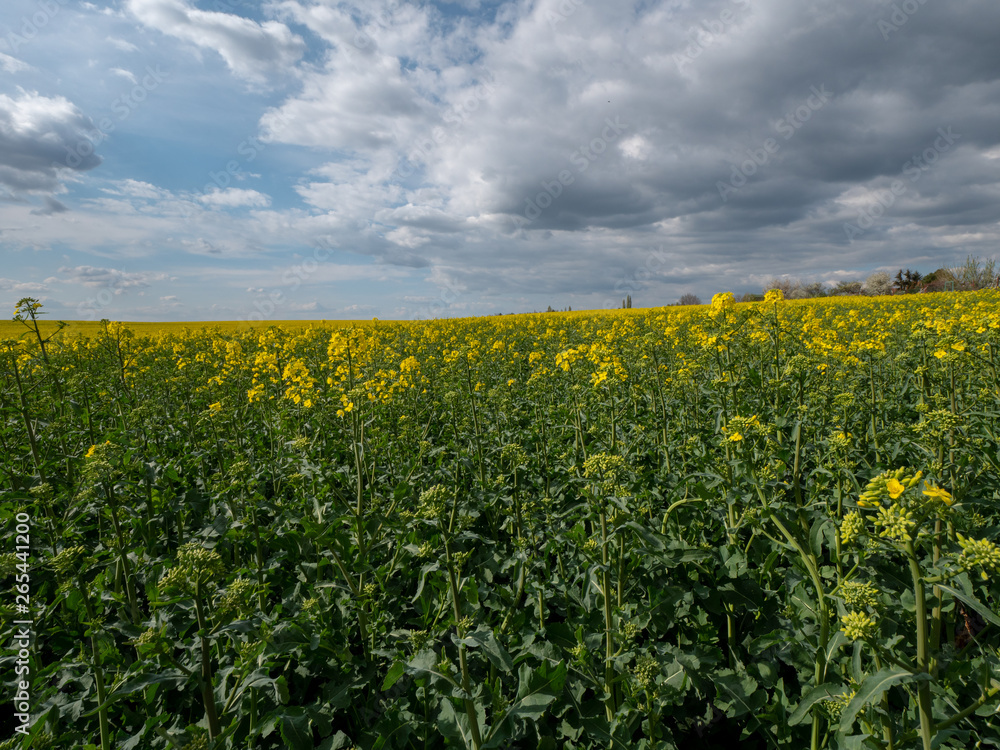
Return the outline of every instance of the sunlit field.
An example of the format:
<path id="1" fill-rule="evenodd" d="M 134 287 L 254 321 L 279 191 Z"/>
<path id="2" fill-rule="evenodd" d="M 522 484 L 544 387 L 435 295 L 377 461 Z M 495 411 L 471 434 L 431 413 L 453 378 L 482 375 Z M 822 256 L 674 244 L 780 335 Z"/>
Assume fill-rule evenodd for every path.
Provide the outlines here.
<path id="1" fill-rule="evenodd" d="M 772 291 L 763 303 L 738 304 L 721 294 L 706 306 L 526 315 L 422 322 L 231 324 L 74 324 L 52 337 L 50 320 L 34 333 L 34 308 L 0 327 L 0 499 L 5 643 L 31 620 L 32 747 L 161 748 L 813 748 L 973 748 L 1000 744 L 1000 585 L 1000 378 L 1000 293 L 990 292 L 788 302 Z"/>

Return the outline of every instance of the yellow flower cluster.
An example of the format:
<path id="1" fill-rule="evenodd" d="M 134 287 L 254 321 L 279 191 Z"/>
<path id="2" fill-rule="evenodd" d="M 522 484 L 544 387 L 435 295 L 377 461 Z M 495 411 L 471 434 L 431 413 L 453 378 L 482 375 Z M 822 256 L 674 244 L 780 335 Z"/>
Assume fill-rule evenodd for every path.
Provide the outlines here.
<path id="1" fill-rule="evenodd" d="M 873 520 L 874 526 L 882 528 L 878 537 L 887 538 L 894 541 L 912 541 L 912 532 L 916 526 L 913 510 L 909 510 L 898 504 L 895 504 L 887 508 L 880 505 L 877 509 L 877 514 Z"/>
<path id="2" fill-rule="evenodd" d="M 854 544 L 864 531 L 864 522 L 860 514 L 856 511 L 850 511 L 843 518 L 840 531 L 842 544 L 849 545 Z"/>
<path id="3" fill-rule="evenodd" d="M 969 570 L 980 568 L 982 580 L 989 580 L 988 571 L 995 572 L 1000 572 L 1000 548 L 994 543 L 985 539 L 969 539 L 959 534 L 957 539 L 962 551 L 957 562 L 962 569 Z"/>
<path id="4" fill-rule="evenodd" d="M 851 611 L 840 618 L 841 628 L 847 638 L 851 640 L 867 640 L 872 638 L 875 632 L 876 622 L 871 616 L 865 613 L 856 611 Z"/>
<path id="5" fill-rule="evenodd" d="M 875 607 L 879 591 L 873 584 L 867 582 L 847 581 L 840 585 L 840 594 L 846 604 L 852 607 Z"/>

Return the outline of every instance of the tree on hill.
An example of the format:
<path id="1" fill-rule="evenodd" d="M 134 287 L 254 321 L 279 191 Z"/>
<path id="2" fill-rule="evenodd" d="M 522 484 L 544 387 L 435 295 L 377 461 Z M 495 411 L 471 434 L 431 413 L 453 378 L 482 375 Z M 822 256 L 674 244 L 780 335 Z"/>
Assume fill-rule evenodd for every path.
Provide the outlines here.
<path id="1" fill-rule="evenodd" d="M 981 259 L 970 255 L 962 265 L 949 269 L 957 290 L 971 291 L 998 286 L 997 263 L 993 258 Z"/>
<path id="2" fill-rule="evenodd" d="M 923 278 L 919 271 L 912 271 L 907 268 L 904 272 L 901 268 L 897 273 L 894 282 L 894 288 L 898 291 L 904 293 L 913 293 L 921 290 L 920 283 Z"/>
<path id="3" fill-rule="evenodd" d="M 830 296 L 852 296 L 862 294 L 863 288 L 863 283 L 860 281 L 840 281 L 830 292 Z"/>
<path id="4" fill-rule="evenodd" d="M 869 276 L 865 281 L 863 287 L 864 294 L 871 296 L 877 296 L 890 294 L 892 289 L 892 281 L 888 273 L 881 271 L 877 271 Z"/>
<path id="5" fill-rule="evenodd" d="M 800 280 L 795 280 L 787 278 L 774 278 L 764 286 L 763 291 L 765 292 L 776 289 L 781 291 L 786 299 L 801 299 L 826 296 L 827 292 L 825 286 L 820 282 L 815 282 L 810 284 L 806 284 Z"/>

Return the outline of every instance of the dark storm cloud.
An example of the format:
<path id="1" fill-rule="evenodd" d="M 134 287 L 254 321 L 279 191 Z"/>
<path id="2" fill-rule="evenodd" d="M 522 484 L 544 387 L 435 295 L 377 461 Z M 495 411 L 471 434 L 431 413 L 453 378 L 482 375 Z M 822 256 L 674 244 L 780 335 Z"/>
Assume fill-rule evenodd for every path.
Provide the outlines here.
<path id="1" fill-rule="evenodd" d="M 631 128 L 582 174 L 571 171 L 575 182 L 549 201 L 543 186 L 552 183 L 555 167 L 530 169 L 536 150 L 526 145 L 527 157 L 516 160 L 519 179 L 505 191 L 497 208 L 533 230 L 636 226 L 685 215 L 702 231 L 742 230 L 803 220 L 851 186 L 884 177 L 896 178 L 936 142 L 940 127 L 960 135 L 938 162 L 967 148 L 988 149 L 1000 142 L 997 116 L 1000 99 L 1000 52 L 989 29 L 1000 28 L 1000 5 L 983 2 L 924 4 L 911 0 L 901 20 L 895 5 L 866 2 L 750 3 L 742 20 L 717 33 L 721 14 L 740 5 L 732 2 L 699 3 L 678 12 L 663 25 L 689 31 L 660 52 L 677 65 L 654 70 L 643 62 L 653 51 L 638 45 L 623 51 L 627 82 L 612 102 Z M 960 221 L 965 214 L 990 218 L 985 199 L 953 178 L 947 209 Z M 636 175 L 624 150 L 630 133 L 645 141 L 644 172 Z M 568 128 L 567 145 L 586 138 L 581 128 Z M 993 184 L 999 176 L 995 166 L 976 178 Z M 720 183 L 736 191 L 720 196 Z M 948 217 L 937 209 L 929 213 L 940 220 Z M 919 192 L 923 195 L 933 184 L 927 179 Z M 773 154 L 761 149 L 770 140 Z M 693 39 L 697 56 L 689 55 Z"/>
<path id="2" fill-rule="evenodd" d="M 54 192 L 60 188 L 60 171 L 89 171 L 101 163 L 85 133 L 96 130 L 93 122 L 64 97 L 50 98 L 22 90 L 16 98 L 0 94 L 0 185 L 15 195 L 28 192 Z M 49 214 L 61 204 L 55 201 L 56 207 L 49 205 Z M 80 143 L 86 143 L 86 148 L 80 149 Z"/>

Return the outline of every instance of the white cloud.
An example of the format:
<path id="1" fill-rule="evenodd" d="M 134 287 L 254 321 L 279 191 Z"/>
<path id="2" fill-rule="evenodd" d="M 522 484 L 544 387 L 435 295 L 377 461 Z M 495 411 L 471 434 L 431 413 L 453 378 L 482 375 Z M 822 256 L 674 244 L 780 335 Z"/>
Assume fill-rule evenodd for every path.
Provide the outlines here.
<path id="1" fill-rule="evenodd" d="M 62 276 L 62 283 L 79 284 L 92 288 L 103 287 L 114 289 L 116 294 L 123 293 L 125 289 L 149 287 L 152 282 L 166 280 L 170 277 L 165 272 L 127 272 L 119 269 L 95 267 L 87 265 L 72 267 L 62 267 L 57 270 Z"/>
<path id="2" fill-rule="evenodd" d="M 4 278 L 0 278 L 0 291 L 19 293 L 43 293 L 49 291 L 45 284 L 30 282 L 20 282 Z"/>
<path id="3" fill-rule="evenodd" d="M 125 40 L 113 37 L 107 37 L 106 41 L 119 50 L 125 52 L 136 52 L 139 48 L 134 44 Z"/>
<path id="4" fill-rule="evenodd" d="M 185 0 L 127 0 L 127 9 L 145 25 L 204 49 L 218 52 L 235 75 L 248 81 L 262 83 L 272 76 L 284 73 L 299 60 L 305 50 L 305 43 L 284 24 L 274 21 L 259 23 L 238 15 L 212 11 L 203 11 L 193 7 Z"/>
<path id="5" fill-rule="evenodd" d="M 0 68 L 2 68 L 4 72 L 11 73 L 15 73 L 30 69 L 32 67 L 24 62 L 16 58 L 0 52 Z"/>
<path id="6" fill-rule="evenodd" d="M 129 71 L 121 68 L 111 68 L 110 72 L 114 74 L 124 78 L 135 84 L 137 83 L 137 79 L 135 75 Z"/>
<path id="7" fill-rule="evenodd" d="M 128 196 L 141 199 L 154 200 L 161 200 L 173 197 L 170 192 L 146 182 L 135 180 L 130 178 L 125 180 L 117 182 L 114 188 L 102 188 L 102 191 L 111 194 Z"/>
<path id="8" fill-rule="evenodd" d="M 230 188 L 225 190 L 218 190 L 199 196 L 199 200 L 207 205 L 215 207 L 232 208 L 243 207 L 264 208 L 269 206 L 271 201 L 270 197 L 257 191 L 249 189 Z"/>

